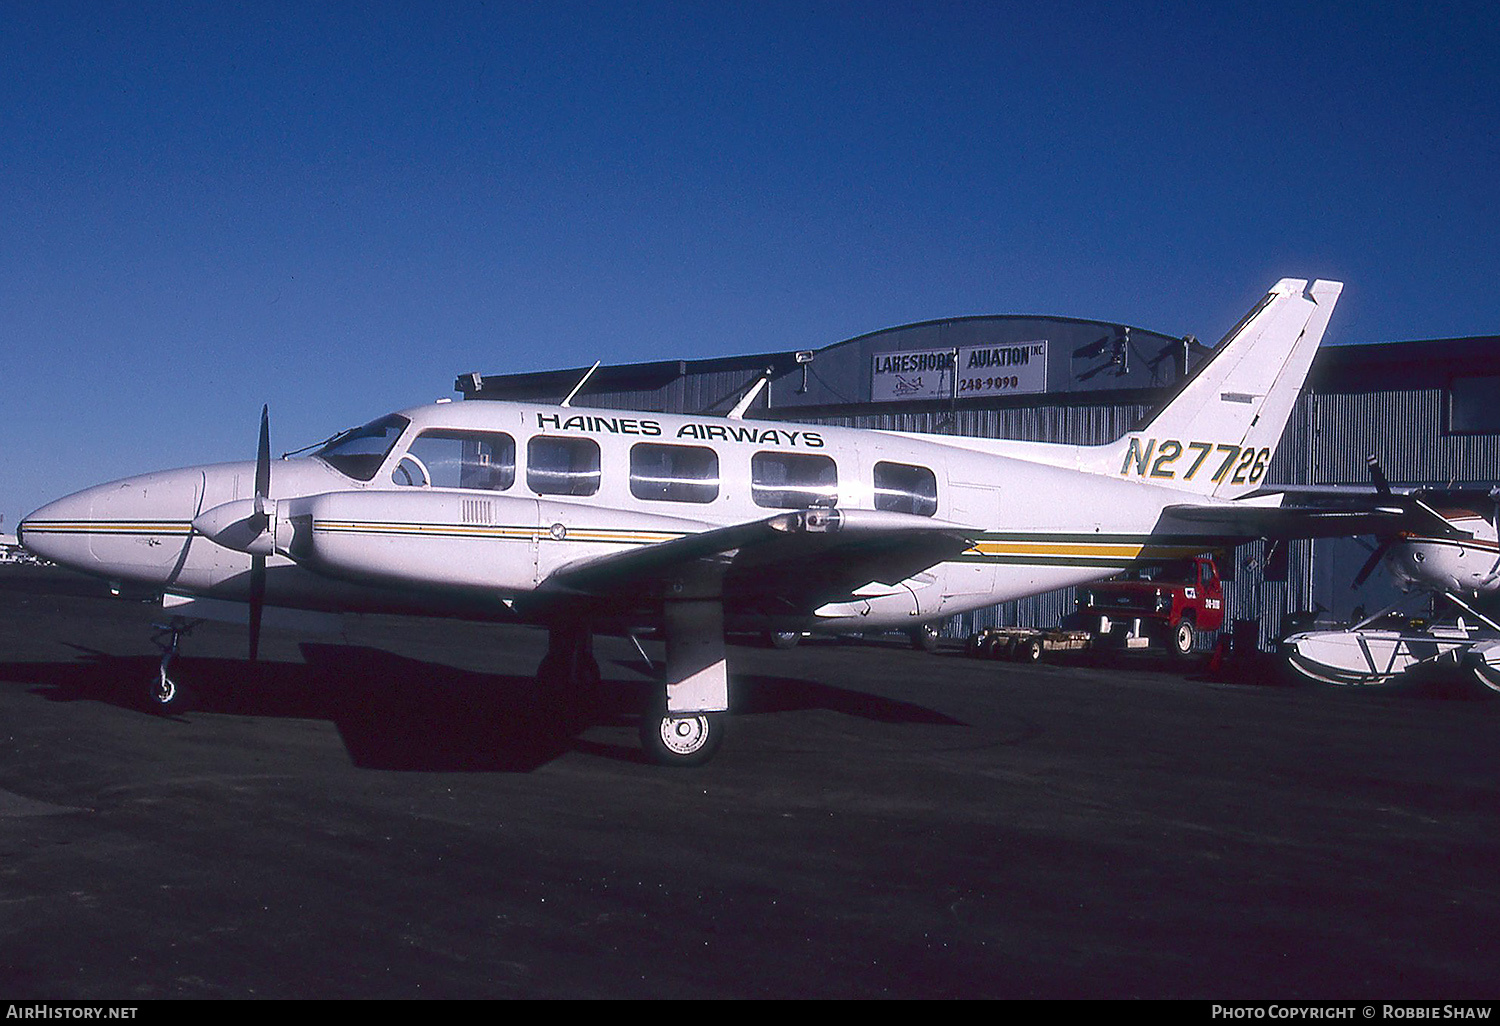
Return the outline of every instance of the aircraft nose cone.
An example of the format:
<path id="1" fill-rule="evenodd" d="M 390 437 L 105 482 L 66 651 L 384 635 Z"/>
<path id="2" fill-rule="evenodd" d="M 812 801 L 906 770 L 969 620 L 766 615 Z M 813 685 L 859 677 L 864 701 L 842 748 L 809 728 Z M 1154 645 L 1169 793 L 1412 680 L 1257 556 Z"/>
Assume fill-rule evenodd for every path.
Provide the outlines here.
<path id="1" fill-rule="evenodd" d="M 90 569 L 94 561 L 88 544 L 93 488 L 51 502 L 23 518 L 17 529 L 18 540 L 31 552 L 58 565 L 84 570 Z"/>
<path id="2" fill-rule="evenodd" d="M 193 516 L 201 477 L 198 473 L 163 472 L 92 487 L 56 500 L 25 517 L 17 533 L 24 535 L 29 550 L 57 564 L 100 576 L 148 582 L 163 579 L 174 565 L 190 532 L 189 520 Z"/>

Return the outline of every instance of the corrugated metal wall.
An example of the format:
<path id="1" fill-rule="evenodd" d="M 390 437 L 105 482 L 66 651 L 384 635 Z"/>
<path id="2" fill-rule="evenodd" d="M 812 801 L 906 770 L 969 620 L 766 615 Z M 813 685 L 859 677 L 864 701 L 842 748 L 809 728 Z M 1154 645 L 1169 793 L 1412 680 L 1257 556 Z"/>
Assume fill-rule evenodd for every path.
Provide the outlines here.
<path id="1" fill-rule="evenodd" d="M 1447 390 L 1441 388 L 1393 389 L 1387 391 L 1314 395 L 1317 426 L 1313 441 L 1313 471 L 1319 483 L 1368 484 L 1365 455 L 1375 454 L 1391 483 L 1491 483 L 1499 476 L 1500 438 L 1494 435 L 1463 435 L 1446 433 Z"/>

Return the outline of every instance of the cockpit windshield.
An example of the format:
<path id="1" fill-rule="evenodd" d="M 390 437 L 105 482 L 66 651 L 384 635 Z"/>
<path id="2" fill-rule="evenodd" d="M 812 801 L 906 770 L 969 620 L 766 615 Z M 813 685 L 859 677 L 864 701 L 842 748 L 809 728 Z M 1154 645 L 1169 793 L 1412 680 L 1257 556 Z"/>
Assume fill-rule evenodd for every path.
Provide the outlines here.
<path id="1" fill-rule="evenodd" d="M 1162 564 L 1146 565 L 1131 569 L 1120 576 L 1121 580 L 1129 580 L 1162 583 L 1195 583 L 1197 576 L 1197 564 L 1191 560 L 1178 560 Z"/>
<path id="2" fill-rule="evenodd" d="M 369 481 L 373 478 L 399 437 L 410 423 L 406 418 L 392 414 L 359 428 L 352 429 L 335 437 L 313 454 L 347 476 L 360 481 Z"/>

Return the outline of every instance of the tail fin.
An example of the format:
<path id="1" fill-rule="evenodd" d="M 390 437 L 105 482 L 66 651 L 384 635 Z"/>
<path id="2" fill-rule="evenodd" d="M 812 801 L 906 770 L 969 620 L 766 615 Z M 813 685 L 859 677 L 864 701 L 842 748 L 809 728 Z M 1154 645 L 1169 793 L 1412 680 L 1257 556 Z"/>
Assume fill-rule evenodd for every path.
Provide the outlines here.
<path id="1" fill-rule="evenodd" d="M 1223 341 L 1166 406 L 1142 427 L 1099 449 L 1090 461 L 1094 470 L 1229 500 L 1251 492 L 1261 485 L 1342 288 L 1339 282 L 1285 279 L 1277 283 Z"/>

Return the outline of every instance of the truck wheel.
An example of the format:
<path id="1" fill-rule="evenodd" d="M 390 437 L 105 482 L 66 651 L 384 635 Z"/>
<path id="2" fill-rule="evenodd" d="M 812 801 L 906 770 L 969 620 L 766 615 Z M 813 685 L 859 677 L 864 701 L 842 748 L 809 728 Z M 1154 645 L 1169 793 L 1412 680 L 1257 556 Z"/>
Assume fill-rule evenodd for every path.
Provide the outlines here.
<path id="1" fill-rule="evenodd" d="M 1015 645 L 1015 639 L 1002 636 L 997 636 L 988 642 L 987 654 L 990 659 L 999 660 L 1011 660 Z"/>
<path id="2" fill-rule="evenodd" d="M 1043 648 L 1041 640 L 1036 638 L 1029 638 L 1021 641 L 1016 645 L 1013 658 L 1018 663 L 1033 664 L 1040 661 L 1043 653 Z"/>
<path id="3" fill-rule="evenodd" d="M 1185 657 L 1193 652 L 1195 640 L 1195 634 L 1193 625 L 1191 621 L 1184 619 L 1173 628 L 1170 635 L 1170 645 L 1173 654 L 1178 657 Z"/>

